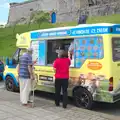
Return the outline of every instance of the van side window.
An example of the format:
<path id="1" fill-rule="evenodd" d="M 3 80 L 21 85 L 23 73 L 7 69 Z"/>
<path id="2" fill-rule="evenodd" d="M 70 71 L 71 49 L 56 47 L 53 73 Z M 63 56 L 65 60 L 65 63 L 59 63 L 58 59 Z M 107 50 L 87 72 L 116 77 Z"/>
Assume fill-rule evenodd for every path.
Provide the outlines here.
<path id="1" fill-rule="evenodd" d="M 120 61 L 120 38 L 116 37 L 113 37 L 112 40 L 112 54 L 113 60 L 114 62 L 119 61 Z"/>
<path id="2" fill-rule="evenodd" d="M 83 38 L 79 38 L 75 39 L 75 51 L 74 49 L 75 57 L 75 67 L 81 67 L 85 61 L 85 60 L 90 59 L 102 59 L 103 57 L 103 42 L 102 37 L 85 37 Z"/>
<path id="3" fill-rule="evenodd" d="M 19 55 L 20 49 L 18 49 L 15 53 L 12 58 L 13 60 L 13 64 L 18 64 L 19 60 Z"/>

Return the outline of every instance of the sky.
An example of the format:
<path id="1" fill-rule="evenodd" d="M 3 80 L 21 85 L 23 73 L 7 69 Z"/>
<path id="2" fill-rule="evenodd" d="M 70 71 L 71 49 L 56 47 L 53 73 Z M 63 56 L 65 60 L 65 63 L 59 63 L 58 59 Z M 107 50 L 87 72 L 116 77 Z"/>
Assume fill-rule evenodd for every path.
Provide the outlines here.
<path id="1" fill-rule="evenodd" d="M 27 0 L 0 0 L 0 25 L 3 24 L 3 25 L 7 23 L 9 11 L 9 3 L 16 2 L 23 2 Z"/>

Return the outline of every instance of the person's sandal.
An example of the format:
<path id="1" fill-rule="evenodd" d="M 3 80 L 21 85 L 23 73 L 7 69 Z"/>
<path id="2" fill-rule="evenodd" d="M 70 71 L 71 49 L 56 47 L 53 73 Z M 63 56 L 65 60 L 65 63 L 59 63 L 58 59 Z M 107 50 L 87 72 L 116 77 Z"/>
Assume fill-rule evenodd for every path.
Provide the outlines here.
<path id="1" fill-rule="evenodd" d="M 33 106 L 30 102 L 27 106 L 27 107 L 32 108 Z"/>
<path id="2" fill-rule="evenodd" d="M 22 104 L 22 106 L 27 107 L 29 105 L 27 104 Z"/>

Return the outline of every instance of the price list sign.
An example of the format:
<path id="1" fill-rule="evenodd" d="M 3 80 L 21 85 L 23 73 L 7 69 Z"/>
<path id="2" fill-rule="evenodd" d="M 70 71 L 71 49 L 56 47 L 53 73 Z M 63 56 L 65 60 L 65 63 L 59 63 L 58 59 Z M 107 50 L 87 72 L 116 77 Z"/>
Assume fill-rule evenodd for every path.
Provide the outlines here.
<path id="1" fill-rule="evenodd" d="M 35 41 L 33 42 L 32 42 L 31 46 L 33 50 L 32 59 L 34 61 L 38 58 L 39 54 L 39 41 Z M 37 65 L 38 63 L 38 59 L 36 63 Z"/>

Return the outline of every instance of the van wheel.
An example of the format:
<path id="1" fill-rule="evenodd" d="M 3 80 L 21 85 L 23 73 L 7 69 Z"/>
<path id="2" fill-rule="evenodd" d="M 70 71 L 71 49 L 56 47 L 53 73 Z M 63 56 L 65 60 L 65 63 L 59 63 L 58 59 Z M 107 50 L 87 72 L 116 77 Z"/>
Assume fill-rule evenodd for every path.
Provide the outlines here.
<path id="1" fill-rule="evenodd" d="M 14 83 L 13 78 L 9 76 L 7 76 L 5 81 L 6 89 L 9 91 L 16 92 L 18 88 L 16 86 Z"/>
<path id="2" fill-rule="evenodd" d="M 93 103 L 93 98 L 91 94 L 87 89 L 81 87 L 79 88 L 78 89 L 74 91 L 74 96 L 75 104 L 77 107 L 81 107 L 87 109 L 92 109 Z"/>

